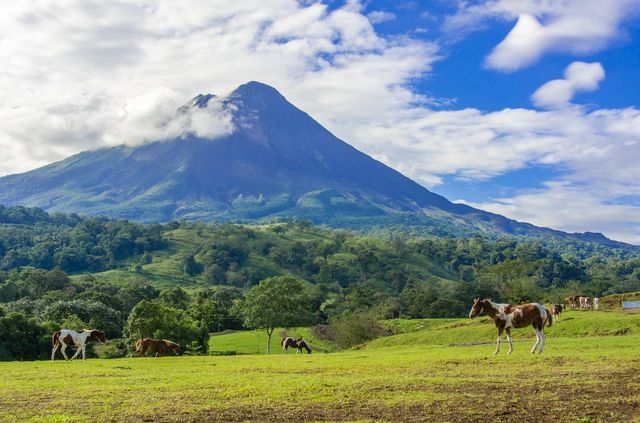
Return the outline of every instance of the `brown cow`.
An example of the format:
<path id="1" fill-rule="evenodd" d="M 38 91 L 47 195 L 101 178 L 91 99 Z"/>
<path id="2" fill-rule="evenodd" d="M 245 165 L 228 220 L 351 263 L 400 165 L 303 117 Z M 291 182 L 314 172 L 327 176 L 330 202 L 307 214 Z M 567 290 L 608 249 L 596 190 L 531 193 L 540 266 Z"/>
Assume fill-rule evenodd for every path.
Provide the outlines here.
<path id="1" fill-rule="evenodd" d="M 175 355 L 179 355 L 180 349 L 178 344 L 168 340 L 164 339 L 159 340 L 150 338 L 145 338 L 143 339 L 138 339 L 135 344 L 136 348 L 136 352 L 140 356 L 144 356 L 148 352 L 155 353 L 155 357 L 159 357 L 161 355 L 165 353 L 169 350 L 174 350 Z"/>

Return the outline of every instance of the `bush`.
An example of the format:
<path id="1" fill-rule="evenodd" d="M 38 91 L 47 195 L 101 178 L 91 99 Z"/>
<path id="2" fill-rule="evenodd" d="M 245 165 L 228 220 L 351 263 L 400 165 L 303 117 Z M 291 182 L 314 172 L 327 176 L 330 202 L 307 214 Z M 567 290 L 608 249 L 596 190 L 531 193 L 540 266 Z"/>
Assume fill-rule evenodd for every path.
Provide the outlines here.
<path id="1" fill-rule="evenodd" d="M 328 332 L 329 339 L 341 348 L 350 348 L 368 341 L 380 336 L 390 335 L 389 331 L 380 326 L 372 315 L 364 312 L 359 314 L 343 314 L 330 318 Z"/>

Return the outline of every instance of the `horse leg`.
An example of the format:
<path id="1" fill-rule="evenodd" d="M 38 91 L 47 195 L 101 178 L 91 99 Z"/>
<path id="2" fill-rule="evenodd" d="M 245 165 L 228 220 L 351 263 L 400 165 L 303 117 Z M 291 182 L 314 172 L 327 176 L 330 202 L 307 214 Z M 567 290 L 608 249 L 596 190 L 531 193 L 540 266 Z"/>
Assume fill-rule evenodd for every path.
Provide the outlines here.
<path id="1" fill-rule="evenodd" d="M 69 360 L 69 358 L 66 354 L 66 350 L 67 346 L 66 344 L 62 344 L 61 351 L 62 355 L 64 356 L 65 360 Z"/>
<path id="2" fill-rule="evenodd" d="M 59 343 L 56 343 L 53 347 L 51 355 L 51 359 L 52 361 L 55 360 L 55 354 L 57 350 L 60 345 Z"/>
<path id="3" fill-rule="evenodd" d="M 541 341 L 541 338 L 538 330 L 535 324 L 533 325 L 537 340 L 533 347 L 531 351 L 531 353 L 535 353 L 537 348 Z"/>
<path id="4" fill-rule="evenodd" d="M 84 347 L 82 346 L 80 346 L 70 360 L 73 360 L 78 357 Z"/>
<path id="5" fill-rule="evenodd" d="M 510 355 L 513 351 L 513 347 L 512 342 L 511 332 L 510 328 L 506 328 L 506 334 L 509 345 L 509 350 L 508 354 Z"/>
<path id="6" fill-rule="evenodd" d="M 498 330 L 498 336 L 497 340 L 496 349 L 494 353 L 494 355 L 497 355 L 499 353 L 500 349 L 503 327 L 499 327 Z"/>
<path id="7" fill-rule="evenodd" d="M 538 353 L 540 354 L 543 352 L 545 344 L 546 338 L 546 336 L 544 332 L 544 322 L 541 326 L 541 328 L 539 331 L 541 339 L 540 347 Z"/>
<path id="8" fill-rule="evenodd" d="M 86 358 L 86 345 L 82 347 L 82 359 L 85 360 Z"/>

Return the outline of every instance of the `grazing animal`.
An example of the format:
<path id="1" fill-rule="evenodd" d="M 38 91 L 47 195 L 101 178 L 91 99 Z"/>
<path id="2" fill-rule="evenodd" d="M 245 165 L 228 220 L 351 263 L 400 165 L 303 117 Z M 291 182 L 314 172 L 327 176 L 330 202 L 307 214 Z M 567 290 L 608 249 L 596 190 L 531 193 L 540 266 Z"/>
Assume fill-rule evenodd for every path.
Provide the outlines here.
<path id="1" fill-rule="evenodd" d="M 298 349 L 297 353 L 302 353 L 302 350 L 305 349 L 309 355 L 312 351 L 309 344 L 301 337 L 296 339 L 290 337 L 286 337 L 281 340 L 282 353 L 287 353 L 289 347 L 296 348 Z"/>
<path id="2" fill-rule="evenodd" d="M 104 331 L 93 329 L 86 329 L 79 333 L 75 331 L 66 329 L 62 329 L 62 330 L 54 332 L 52 336 L 52 347 L 51 360 L 55 360 L 55 354 L 59 347 L 62 354 L 66 360 L 69 360 L 66 351 L 67 346 L 73 346 L 77 347 L 76 353 L 72 356 L 71 360 L 76 359 L 82 351 L 82 358 L 86 360 L 86 345 L 92 341 L 99 341 L 102 343 L 106 343 L 106 337 Z"/>
<path id="3" fill-rule="evenodd" d="M 590 308 L 589 297 L 585 296 L 581 296 L 579 297 L 580 309 L 586 309 Z"/>
<path id="4" fill-rule="evenodd" d="M 175 355 L 179 355 L 180 351 L 180 347 L 177 343 L 164 339 L 159 339 L 145 338 L 143 339 L 138 339 L 135 344 L 137 356 L 144 356 L 148 352 L 155 353 L 155 357 L 158 357 L 165 353 L 169 350 L 173 350 Z"/>
<path id="5" fill-rule="evenodd" d="M 593 300 L 593 310 L 596 311 L 599 309 L 599 305 L 600 299 L 598 297 L 594 297 Z"/>
<path id="6" fill-rule="evenodd" d="M 482 300 L 478 298 L 474 300 L 469 316 L 472 319 L 483 313 L 491 317 L 497 327 L 498 335 L 496 348 L 494 355 L 499 353 L 503 331 L 506 331 L 507 339 L 509 343 L 509 354 L 513 353 L 513 348 L 511 334 L 511 328 L 522 328 L 532 324 L 536 335 L 537 340 L 530 353 L 534 353 L 539 346 L 539 353 L 543 352 L 546 336 L 544 333 L 545 322 L 548 326 L 552 325 L 551 313 L 543 306 L 537 303 L 532 303 L 513 306 L 506 304 L 493 303 L 490 299 L 486 299 Z"/>
<path id="7" fill-rule="evenodd" d="M 551 308 L 551 312 L 553 319 L 553 321 L 557 323 L 559 318 L 559 314 L 563 311 L 563 305 L 559 304 L 553 304 Z"/>
<path id="8" fill-rule="evenodd" d="M 573 309 L 577 308 L 578 304 L 578 297 L 576 296 L 570 296 L 566 298 L 566 299 L 572 309 Z"/>

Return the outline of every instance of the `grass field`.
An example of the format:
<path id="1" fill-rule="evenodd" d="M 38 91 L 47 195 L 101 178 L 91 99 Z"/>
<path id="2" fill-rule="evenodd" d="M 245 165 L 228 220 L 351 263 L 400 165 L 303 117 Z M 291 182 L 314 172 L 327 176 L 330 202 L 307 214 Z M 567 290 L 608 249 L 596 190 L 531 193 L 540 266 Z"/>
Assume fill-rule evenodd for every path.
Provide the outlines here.
<path id="1" fill-rule="evenodd" d="M 544 355 L 529 354 L 532 342 L 526 329 L 519 330 L 514 355 L 492 356 L 494 345 L 456 346 L 452 345 L 493 339 L 493 328 L 485 321 L 456 320 L 394 321 L 388 323 L 404 334 L 378 339 L 357 350 L 325 354 L 289 354 L 159 358 L 44 362 L 0 363 L 0 421 L 370 421 L 550 421 L 586 422 L 640 421 L 640 315 L 615 312 L 568 312 L 560 322 L 548 330 L 548 340 Z M 247 334 L 237 332 L 219 336 L 219 343 L 225 336 L 226 348 L 238 348 L 248 342 L 241 337 Z"/>

